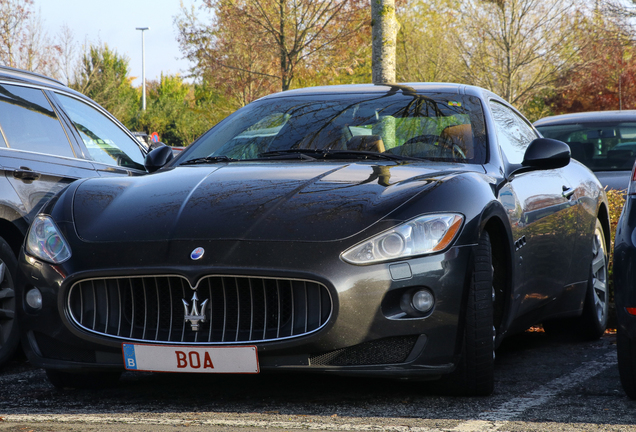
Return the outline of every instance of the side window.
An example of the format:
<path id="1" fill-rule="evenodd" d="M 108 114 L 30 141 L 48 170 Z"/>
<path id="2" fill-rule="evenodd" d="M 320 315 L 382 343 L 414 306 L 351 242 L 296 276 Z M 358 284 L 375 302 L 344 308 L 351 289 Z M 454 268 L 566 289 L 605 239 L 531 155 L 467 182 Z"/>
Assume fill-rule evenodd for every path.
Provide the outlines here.
<path id="1" fill-rule="evenodd" d="M 0 85 L 0 125 L 6 146 L 14 149 L 30 151 L 53 155 L 71 157 L 75 156 L 68 138 L 55 112 L 42 91 L 38 89 L 9 85 Z"/>
<path id="2" fill-rule="evenodd" d="M 60 93 L 56 93 L 57 97 L 74 124 L 83 140 L 92 159 L 96 161 L 108 164 L 143 169 L 144 155 L 135 141 L 131 138 L 115 123 L 96 109 L 85 103 Z"/>
<path id="3" fill-rule="evenodd" d="M 515 164 L 521 164 L 526 150 L 528 146 L 537 136 L 532 128 L 519 115 L 509 108 L 497 102 L 491 101 L 490 105 L 496 127 L 496 132 L 499 144 L 505 156 L 510 163 Z"/>

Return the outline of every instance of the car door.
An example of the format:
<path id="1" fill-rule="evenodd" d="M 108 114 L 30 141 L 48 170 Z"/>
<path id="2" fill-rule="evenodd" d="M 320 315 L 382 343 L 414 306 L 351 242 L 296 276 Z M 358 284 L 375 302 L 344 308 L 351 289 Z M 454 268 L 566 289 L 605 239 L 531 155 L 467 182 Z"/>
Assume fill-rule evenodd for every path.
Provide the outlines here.
<path id="1" fill-rule="evenodd" d="M 563 174 L 562 169 L 549 169 L 520 172 L 509 176 L 509 181 L 500 191 L 500 199 L 508 211 L 512 229 L 515 253 L 514 262 L 517 268 L 514 295 L 519 307 L 518 315 L 534 312 L 541 315 L 541 310 L 559 298 L 564 290 L 572 263 L 572 257 L 575 245 L 577 225 L 577 214 L 574 190 Z M 528 146 L 537 136 L 530 124 L 509 107 L 491 100 L 490 108 L 493 115 L 498 143 L 505 157 L 511 165 L 519 167 Z"/>
<path id="2" fill-rule="evenodd" d="M 51 99 L 62 109 L 70 124 L 72 133 L 79 144 L 86 158 L 92 160 L 95 168 L 100 176 L 125 175 L 140 175 L 146 173 L 144 166 L 145 152 L 139 142 L 135 139 L 109 114 L 85 101 L 71 95 L 55 91 L 51 95 Z"/>
<path id="3" fill-rule="evenodd" d="M 11 202 L 0 203 L 1 206 L 14 207 L 18 214 L 25 215 L 27 224 L 42 204 L 58 191 L 74 180 L 85 177 L 98 176 L 92 164 L 82 158 L 81 151 L 69 137 L 68 132 L 63 126 L 57 114 L 43 90 L 35 87 L 7 84 L 0 84 L 0 165 L 2 173 L 15 192 L 10 194 L 5 191 L 0 200 L 17 195 L 18 199 L 7 198 Z"/>

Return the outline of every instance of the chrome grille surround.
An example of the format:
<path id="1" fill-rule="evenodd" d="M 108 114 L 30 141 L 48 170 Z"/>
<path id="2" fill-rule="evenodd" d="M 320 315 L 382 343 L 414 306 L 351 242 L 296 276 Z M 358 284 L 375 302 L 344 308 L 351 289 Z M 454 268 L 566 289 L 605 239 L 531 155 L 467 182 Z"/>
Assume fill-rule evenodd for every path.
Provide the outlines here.
<path id="1" fill-rule="evenodd" d="M 200 303 L 207 299 L 206 321 L 200 324 L 199 331 L 195 332 L 185 320 L 183 300 L 190 303 L 194 291 L 185 277 L 174 275 L 86 278 L 73 284 L 69 291 L 66 304 L 69 317 L 80 328 L 91 333 L 131 341 L 178 344 L 231 344 L 276 341 L 304 336 L 315 332 L 325 326 L 333 313 L 333 304 L 330 292 L 324 284 L 302 279 L 212 275 L 201 278 L 197 284 L 196 290 Z"/>

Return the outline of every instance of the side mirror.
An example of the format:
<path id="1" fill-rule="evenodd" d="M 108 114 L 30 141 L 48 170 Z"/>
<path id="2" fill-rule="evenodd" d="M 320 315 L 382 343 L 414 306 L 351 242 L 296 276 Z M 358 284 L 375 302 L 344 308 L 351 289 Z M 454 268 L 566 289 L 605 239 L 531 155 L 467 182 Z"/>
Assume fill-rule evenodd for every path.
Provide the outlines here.
<path id="1" fill-rule="evenodd" d="M 156 171 L 164 166 L 171 160 L 174 158 L 173 152 L 171 147 L 165 145 L 156 148 L 150 151 L 147 155 L 145 159 L 144 165 L 147 171 L 147 172 L 151 173 Z"/>
<path id="2" fill-rule="evenodd" d="M 565 142 L 547 138 L 537 138 L 531 142 L 526 150 L 522 164 L 524 168 L 547 169 L 553 169 L 563 167 L 569 164 L 571 157 L 570 148 Z"/>

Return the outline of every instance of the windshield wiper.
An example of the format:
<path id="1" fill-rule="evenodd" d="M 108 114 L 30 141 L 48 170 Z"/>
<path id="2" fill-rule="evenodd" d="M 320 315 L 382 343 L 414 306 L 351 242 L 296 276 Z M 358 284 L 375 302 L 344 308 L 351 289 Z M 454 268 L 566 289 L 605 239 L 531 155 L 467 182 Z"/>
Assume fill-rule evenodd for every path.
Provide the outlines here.
<path id="1" fill-rule="evenodd" d="M 258 154 L 260 158 L 270 158 L 278 156 L 283 156 L 287 154 L 297 154 L 310 155 L 314 158 L 319 159 L 373 159 L 397 161 L 413 160 L 414 161 L 424 159 L 420 158 L 392 154 L 388 153 L 380 153 L 369 151 L 346 150 L 326 149 L 283 149 L 281 150 L 270 151 Z"/>
<path id="2" fill-rule="evenodd" d="M 231 158 L 226 156 L 209 156 L 207 157 L 202 157 L 189 160 L 181 163 L 180 165 L 199 164 L 210 164 L 220 162 L 231 162 L 238 161 L 238 159 Z"/>
<path id="3" fill-rule="evenodd" d="M 251 161 L 264 160 L 286 160 L 293 159 L 297 160 L 314 161 L 317 159 L 302 152 L 289 152 L 284 150 L 282 151 L 275 151 L 260 153 L 256 159 L 247 159 Z"/>

